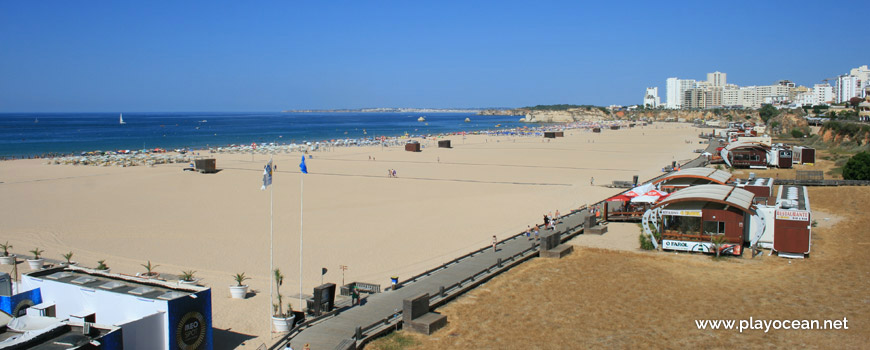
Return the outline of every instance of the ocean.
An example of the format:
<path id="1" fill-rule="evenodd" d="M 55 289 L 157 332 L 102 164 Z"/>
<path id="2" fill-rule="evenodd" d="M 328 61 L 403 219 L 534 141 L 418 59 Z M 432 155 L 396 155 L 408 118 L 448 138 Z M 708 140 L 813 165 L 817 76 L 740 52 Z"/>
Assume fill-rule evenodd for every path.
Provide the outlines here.
<path id="1" fill-rule="evenodd" d="M 118 113 L 0 113 L 0 157 L 19 157 L 54 153 L 71 154 L 97 150 L 134 150 L 160 148 L 171 149 L 274 142 L 279 143 L 295 143 L 336 139 L 388 136 L 437 134 L 464 131 L 494 130 L 499 123 L 501 128 L 522 127 L 518 116 L 480 116 L 469 113 L 295 113 L 266 112 L 262 113 L 123 113 L 125 124 L 121 126 Z M 416 121 L 421 116 L 425 116 L 426 122 Z M 463 122 L 470 117 L 471 122 Z"/>

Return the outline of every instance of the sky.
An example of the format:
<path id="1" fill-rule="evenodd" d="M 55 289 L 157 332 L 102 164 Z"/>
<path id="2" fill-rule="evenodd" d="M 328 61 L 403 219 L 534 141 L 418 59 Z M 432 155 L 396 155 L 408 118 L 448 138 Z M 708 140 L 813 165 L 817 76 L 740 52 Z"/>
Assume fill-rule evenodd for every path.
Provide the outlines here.
<path id="1" fill-rule="evenodd" d="M 707 72 L 726 72 L 728 82 L 740 85 L 767 85 L 784 78 L 808 86 L 870 62 L 870 45 L 866 44 L 868 1 L 597 1 L 246 1 L 0 1 L 0 112 L 99 112 L 266 111 L 379 107 L 517 107 L 541 104 L 641 104 L 645 87 L 658 86 L 663 102 L 667 77 L 704 80 Z"/>

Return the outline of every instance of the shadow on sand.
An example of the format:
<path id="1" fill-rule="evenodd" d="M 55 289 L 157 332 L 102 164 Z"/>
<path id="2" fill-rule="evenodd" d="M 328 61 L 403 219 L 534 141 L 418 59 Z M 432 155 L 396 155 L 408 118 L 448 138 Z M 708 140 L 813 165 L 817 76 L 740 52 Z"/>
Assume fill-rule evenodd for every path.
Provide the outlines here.
<path id="1" fill-rule="evenodd" d="M 253 336 L 232 331 L 231 328 L 225 329 L 213 328 L 213 334 L 214 350 L 229 350 L 234 349 L 243 344 L 247 341 L 256 338 Z"/>

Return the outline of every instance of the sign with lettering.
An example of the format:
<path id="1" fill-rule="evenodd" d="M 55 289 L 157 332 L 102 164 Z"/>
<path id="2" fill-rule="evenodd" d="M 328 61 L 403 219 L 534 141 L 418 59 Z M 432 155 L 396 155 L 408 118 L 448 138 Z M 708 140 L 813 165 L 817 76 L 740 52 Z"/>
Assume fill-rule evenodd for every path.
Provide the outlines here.
<path id="1" fill-rule="evenodd" d="M 809 212 L 805 211 L 787 210 L 780 210 L 775 210 L 775 218 L 780 220 L 801 221 L 809 221 Z"/>
<path id="2" fill-rule="evenodd" d="M 679 210 L 663 209 L 661 213 L 662 215 L 673 216 L 680 216 L 701 217 L 702 215 L 702 211 L 700 210 Z"/>
<path id="3" fill-rule="evenodd" d="M 203 315 L 199 312 L 195 311 L 191 311 L 184 315 L 176 326 L 176 338 L 178 349 L 189 350 L 200 349 L 205 340 L 206 330 L 206 323 Z"/>
<path id="4" fill-rule="evenodd" d="M 663 240 L 662 245 L 662 249 L 696 252 L 709 252 L 713 251 L 711 247 L 709 242 L 678 241 L 676 240 Z"/>
<path id="5" fill-rule="evenodd" d="M 662 240 L 662 248 L 666 250 L 676 250 L 692 252 L 715 253 L 715 248 L 711 242 L 684 241 L 672 240 Z M 721 254 L 741 255 L 742 250 L 742 246 L 735 244 L 723 244 L 720 251 Z"/>

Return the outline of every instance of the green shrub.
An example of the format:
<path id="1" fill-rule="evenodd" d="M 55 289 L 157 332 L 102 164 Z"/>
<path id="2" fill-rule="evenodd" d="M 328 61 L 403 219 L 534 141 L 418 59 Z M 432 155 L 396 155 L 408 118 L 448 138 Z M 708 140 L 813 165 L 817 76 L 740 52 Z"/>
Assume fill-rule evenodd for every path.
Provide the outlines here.
<path id="1" fill-rule="evenodd" d="M 795 128 L 791 130 L 791 136 L 795 138 L 801 138 L 805 135 L 804 134 L 800 129 L 796 128 Z"/>
<path id="2" fill-rule="evenodd" d="M 870 153 L 866 152 L 860 152 L 851 157 L 847 163 L 843 166 L 842 173 L 844 179 L 851 180 L 870 180 Z"/>

